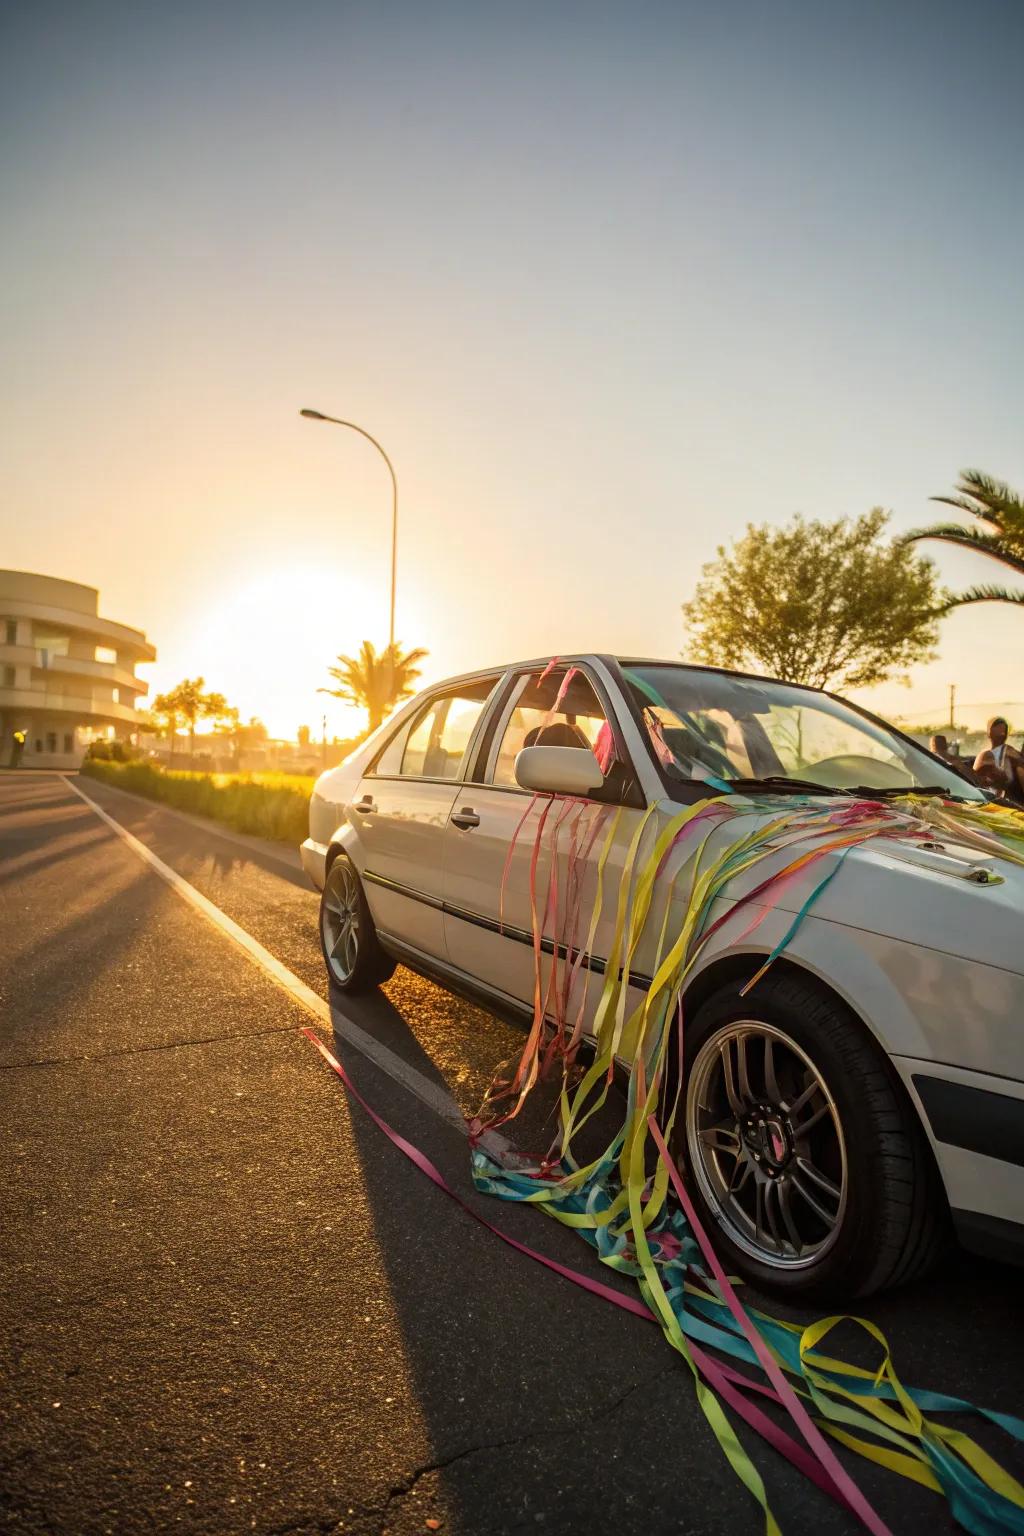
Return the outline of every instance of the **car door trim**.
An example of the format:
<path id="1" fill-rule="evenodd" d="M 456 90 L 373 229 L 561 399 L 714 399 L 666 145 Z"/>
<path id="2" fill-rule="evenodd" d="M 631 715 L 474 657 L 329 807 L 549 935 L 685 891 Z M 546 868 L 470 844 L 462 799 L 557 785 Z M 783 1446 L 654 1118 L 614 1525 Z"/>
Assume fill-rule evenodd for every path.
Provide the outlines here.
<path id="1" fill-rule="evenodd" d="M 362 877 L 365 882 L 378 886 L 440 911 L 444 911 L 444 903 L 442 899 L 403 884 L 392 879 L 369 870 L 365 870 Z"/>
<path id="2" fill-rule="evenodd" d="M 447 916 L 453 917 L 526 946 L 533 947 L 534 937 L 531 931 L 507 923 L 503 924 L 482 914 L 445 901 L 369 870 L 363 872 L 364 881 L 441 911 Z M 578 956 L 578 951 L 562 943 L 556 944 L 550 937 L 542 936 L 540 946 L 542 952 L 549 955 L 556 954 L 561 959 Z M 581 964 L 596 974 L 605 974 L 607 967 L 606 959 L 596 955 L 584 955 Z M 628 975 L 629 984 L 645 990 L 650 988 L 653 977 L 631 970 Z"/>

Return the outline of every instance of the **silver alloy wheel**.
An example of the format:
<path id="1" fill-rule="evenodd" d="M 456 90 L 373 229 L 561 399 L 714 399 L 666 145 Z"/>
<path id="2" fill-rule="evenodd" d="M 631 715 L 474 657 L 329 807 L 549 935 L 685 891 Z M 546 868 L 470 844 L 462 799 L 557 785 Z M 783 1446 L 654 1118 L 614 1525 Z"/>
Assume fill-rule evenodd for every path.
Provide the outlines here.
<path id="1" fill-rule="evenodd" d="M 766 1266 L 791 1271 L 813 1264 L 835 1243 L 845 1213 L 848 1191 L 847 1157 L 840 1115 L 825 1081 L 806 1052 L 780 1029 L 756 1020 L 738 1020 L 715 1032 L 699 1051 L 690 1069 L 686 1102 L 686 1132 L 689 1161 L 703 1195 L 725 1234 L 744 1252 Z"/>
<path id="2" fill-rule="evenodd" d="M 347 859 L 341 857 L 336 859 L 330 870 L 323 893 L 321 908 L 321 922 L 323 945 L 329 968 L 336 980 L 346 983 L 352 975 L 358 959 L 360 932 L 359 888 L 357 878 Z"/>

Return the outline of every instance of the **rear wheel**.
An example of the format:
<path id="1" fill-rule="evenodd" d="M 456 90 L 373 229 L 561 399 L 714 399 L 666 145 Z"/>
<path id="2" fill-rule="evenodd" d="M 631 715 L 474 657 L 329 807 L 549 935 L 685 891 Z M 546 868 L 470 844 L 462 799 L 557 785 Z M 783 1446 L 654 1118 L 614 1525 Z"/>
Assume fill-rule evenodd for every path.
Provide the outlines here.
<path id="1" fill-rule="evenodd" d="M 381 947 L 357 872 L 346 854 L 339 853 L 329 868 L 321 898 L 319 926 L 321 944 L 331 984 L 342 991 L 352 993 L 371 989 L 389 979 L 397 964 Z"/>
<path id="2" fill-rule="evenodd" d="M 795 1296 L 864 1295 L 923 1273 L 940 1250 L 948 1216 L 936 1170 L 921 1127 L 878 1047 L 836 999 L 810 982 L 781 971 L 760 981 L 747 1000 L 732 982 L 702 1004 L 687 1034 L 685 1154 L 698 1209 L 725 1261 L 758 1285 Z"/>

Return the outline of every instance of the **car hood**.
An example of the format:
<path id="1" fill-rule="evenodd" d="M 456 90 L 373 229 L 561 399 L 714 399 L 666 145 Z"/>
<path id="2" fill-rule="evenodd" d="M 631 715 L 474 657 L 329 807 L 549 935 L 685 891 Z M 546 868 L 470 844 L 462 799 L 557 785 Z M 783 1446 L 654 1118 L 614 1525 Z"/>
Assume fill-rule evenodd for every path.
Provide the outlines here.
<path id="1" fill-rule="evenodd" d="M 1024 974 L 1024 866 L 987 853 L 938 829 L 925 838 L 887 834 L 842 851 L 827 851 L 804 870 L 779 882 L 752 901 L 797 914 L 813 895 L 813 917 Z M 804 842 L 774 851 L 729 885 L 727 895 L 738 899 L 756 890 L 770 874 L 780 872 L 812 844 Z M 716 830 L 708 854 L 724 852 L 740 830 L 732 820 Z M 741 836 L 779 812 L 744 816 Z"/>

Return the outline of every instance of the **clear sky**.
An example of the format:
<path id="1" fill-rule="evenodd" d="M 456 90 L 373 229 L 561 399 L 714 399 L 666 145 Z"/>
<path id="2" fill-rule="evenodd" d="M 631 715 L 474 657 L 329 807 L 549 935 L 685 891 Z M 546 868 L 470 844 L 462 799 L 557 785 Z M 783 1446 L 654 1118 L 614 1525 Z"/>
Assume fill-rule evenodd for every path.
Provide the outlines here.
<path id="1" fill-rule="evenodd" d="M 356 435 L 298 419 L 303 404 L 360 421 L 386 444 L 400 477 L 398 637 L 431 650 L 427 679 L 475 665 L 575 647 L 674 656 L 685 642 L 679 609 L 705 560 L 750 521 L 851 514 L 882 503 L 904 529 L 939 513 L 926 500 L 974 464 L 1024 487 L 1024 10 L 1017 0 L 946 3 L 504 3 L 98 4 L 4 5 L 0 48 L 0 286 L 5 350 L 0 383 L 0 563 L 94 583 L 108 616 L 145 628 L 158 647 L 157 687 L 197 672 L 282 735 L 318 721 L 330 657 L 386 637 L 389 494 L 385 467 Z M 952 681 L 965 701 L 1024 701 L 1024 612 L 983 605 L 944 624 L 941 661 L 870 699 L 886 710 L 940 713 Z M 937 551 L 951 585 L 999 577 L 995 565 Z M 352 720 L 332 709 L 329 730 L 346 731 Z"/>

